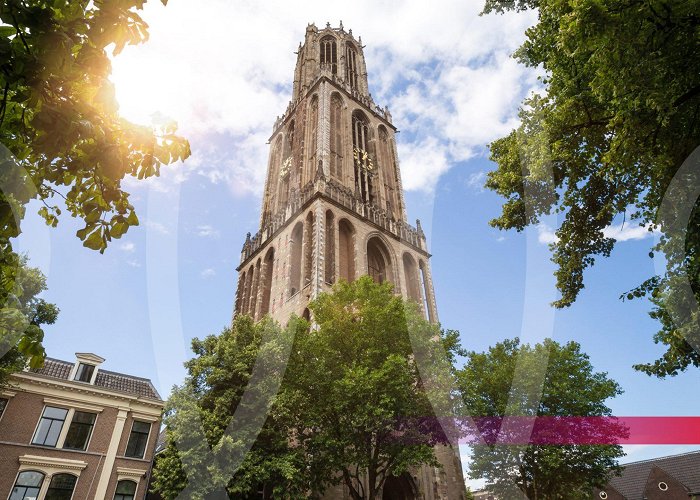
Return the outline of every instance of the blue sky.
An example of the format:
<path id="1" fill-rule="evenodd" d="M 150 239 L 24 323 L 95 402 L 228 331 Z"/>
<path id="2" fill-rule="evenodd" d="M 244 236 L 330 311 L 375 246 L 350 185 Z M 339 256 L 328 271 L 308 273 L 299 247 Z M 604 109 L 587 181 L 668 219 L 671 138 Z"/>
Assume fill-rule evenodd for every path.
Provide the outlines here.
<path id="1" fill-rule="evenodd" d="M 66 217 L 51 231 L 30 210 L 19 245 L 48 276 L 47 299 L 62 308 L 58 323 L 46 329 L 46 346 L 50 356 L 71 360 L 76 351 L 90 351 L 107 358 L 104 368 L 152 378 L 163 396 L 183 377 L 182 361 L 189 357 L 189 339 L 219 332 L 230 320 L 237 276 L 235 271 L 246 232 L 256 232 L 268 150 L 266 142 L 276 116 L 284 111 L 290 96 L 296 48 L 308 22 L 337 25 L 339 18 L 365 43 L 370 89 L 378 105 L 389 105 L 399 132 L 399 153 L 410 221 L 421 218 L 433 254 L 432 269 L 440 318 L 444 326 L 460 330 L 465 347 L 480 351 L 500 340 L 518 335 L 534 341 L 548 335 L 559 341 L 577 340 L 598 370 L 607 371 L 626 391 L 609 403 L 618 415 L 697 415 L 698 369 L 661 382 L 634 371 L 631 364 L 656 359 L 664 350 L 650 339 L 658 326 L 646 315 L 650 305 L 646 301 L 621 302 L 617 297 L 654 273 L 647 252 L 654 239 L 630 226 L 612 229 L 621 240 L 610 259 L 601 259 L 586 275 L 586 288 L 572 308 L 555 312 L 547 305 L 555 296 L 547 247 L 555 220 L 526 234 L 502 233 L 487 225 L 498 214 L 502 199 L 482 188 L 485 173 L 493 168 L 484 145 L 516 126 L 518 105 L 526 94 L 538 88 L 535 71 L 524 68 L 509 57 L 534 19 L 532 14 L 478 17 L 481 3 L 448 0 L 439 10 L 422 2 L 353 2 L 350 11 L 328 2 L 289 3 L 275 2 L 256 3 L 171 0 L 167 8 L 153 1 L 143 14 L 151 26 L 151 39 L 146 45 L 127 48 L 114 62 L 118 98 L 126 117 L 145 123 L 154 111 L 176 119 L 192 145 L 193 157 L 185 163 L 166 168 L 160 180 L 126 182 L 143 223 L 100 255 L 83 247 L 74 235 L 80 225 Z M 628 461 L 681 451 L 681 447 L 632 447 L 628 448 Z"/>

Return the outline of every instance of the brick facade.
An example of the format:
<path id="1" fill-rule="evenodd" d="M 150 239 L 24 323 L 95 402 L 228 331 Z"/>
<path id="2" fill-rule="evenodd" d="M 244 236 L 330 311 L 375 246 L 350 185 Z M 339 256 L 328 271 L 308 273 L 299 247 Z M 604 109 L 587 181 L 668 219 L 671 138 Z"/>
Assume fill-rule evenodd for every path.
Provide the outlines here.
<path id="1" fill-rule="evenodd" d="M 53 478 L 61 474 L 73 475 L 75 482 L 72 499 L 113 499 L 118 481 L 125 480 L 136 484 L 135 498 L 144 498 L 159 429 L 163 402 L 149 381 L 113 372 L 100 372 L 98 364 L 103 360 L 93 355 L 79 355 L 79 362 L 95 361 L 95 373 L 89 382 L 74 381 L 77 364 L 48 358 L 45 367 L 36 371 L 25 371 L 12 375 L 8 384 L 1 392 L 0 397 L 8 401 L 0 419 L 0 498 L 9 498 L 20 472 L 35 471 L 44 475 L 37 498 L 43 500 Z M 55 444 L 50 438 L 46 445 L 32 444 L 38 439 L 40 422 L 46 407 L 64 411 L 67 416 L 60 426 L 61 431 Z M 84 450 L 65 448 L 68 434 L 75 418 L 75 411 L 94 416 L 94 423 Z M 134 419 L 149 425 L 149 435 L 143 458 L 129 458 L 124 456 Z"/>

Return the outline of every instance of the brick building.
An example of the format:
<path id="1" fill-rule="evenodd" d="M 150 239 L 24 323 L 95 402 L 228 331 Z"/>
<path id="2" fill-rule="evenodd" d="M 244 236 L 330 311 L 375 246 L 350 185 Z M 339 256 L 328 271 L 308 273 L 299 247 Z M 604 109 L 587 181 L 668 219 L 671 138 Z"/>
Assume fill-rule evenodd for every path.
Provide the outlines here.
<path id="1" fill-rule="evenodd" d="M 234 314 L 248 314 L 256 320 L 268 314 L 284 325 L 292 313 L 309 318 L 308 303 L 340 279 L 351 281 L 366 274 L 378 281 L 390 281 L 398 294 L 417 302 L 430 322 L 438 322 L 426 239 L 419 222 L 414 227 L 407 222 L 395 137 L 396 130 L 389 110 L 376 105 L 369 92 L 362 40 L 343 28 L 342 23 L 339 28 L 307 26 L 304 43 L 299 45 L 294 76 L 292 100 L 285 112 L 274 124 L 259 229 L 255 235 L 248 234 L 242 250 Z M 465 490 L 458 450 L 450 447 L 438 447 L 435 452 L 443 468 L 425 467 L 386 481 L 383 498 L 463 499 Z M 340 487 L 330 495 L 334 498 L 350 498 Z"/>
<path id="2" fill-rule="evenodd" d="M 14 373 L 5 389 L 0 390 L 0 499 L 21 500 L 111 499 L 120 500 L 144 498 L 159 430 L 163 401 L 149 380 L 100 369 L 104 359 L 90 353 L 77 353 L 74 363 L 48 358 L 42 369 Z"/>

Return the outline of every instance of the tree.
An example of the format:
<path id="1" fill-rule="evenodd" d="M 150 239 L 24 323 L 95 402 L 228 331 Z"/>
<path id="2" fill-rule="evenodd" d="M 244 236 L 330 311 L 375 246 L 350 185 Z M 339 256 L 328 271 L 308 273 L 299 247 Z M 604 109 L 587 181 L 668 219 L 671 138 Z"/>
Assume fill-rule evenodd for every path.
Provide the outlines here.
<path id="1" fill-rule="evenodd" d="M 287 407 L 296 409 L 293 422 L 296 440 L 309 459 L 314 482 L 322 491 L 327 484 L 344 483 L 353 499 L 376 499 L 389 476 L 401 476 L 411 468 L 423 465 L 440 466 L 432 450 L 436 444 L 447 444 L 446 436 L 433 417 L 434 413 L 426 382 L 429 375 L 419 369 L 417 358 L 438 360 L 440 351 L 445 345 L 454 355 L 454 335 L 441 332 L 440 328 L 422 319 L 415 306 L 394 295 L 390 283 L 377 284 L 367 275 L 351 283 L 342 281 L 335 285 L 332 293 L 323 293 L 309 305 L 316 326 L 297 335 L 283 395 Z M 362 483 L 367 480 L 368 490 Z"/>
<path id="2" fill-rule="evenodd" d="M 486 0 L 484 13 L 538 9 L 538 23 L 527 31 L 527 39 L 515 55 L 525 65 L 544 68 L 545 96 L 534 95 L 525 100 L 518 129 L 490 144 L 491 158 L 499 167 L 489 174 L 486 186 L 506 198 L 501 215 L 490 222 L 495 228 L 520 230 L 539 223 L 543 214 L 560 213 L 564 220 L 556 232 L 557 241 L 551 245 L 560 299 L 555 302 L 556 307 L 570 307 L 584 287 L 584 272 L 600 256 L 609 256 L 616 240 L 604 232 L 615 220 L 661 231 L 663 237 L 650 254 L 663 251 L 668 262 L 665 274 L 654 276 L 622 297 L 630 299 L 648 295 L 653 305 L 651 315 L 662 323 L 654 341 L 667 344 L 668 350 L 659 361 L 634 367 L 655 376 L 674 375 L 690 366 L 700 366 L 700 337 L 697 308 L 676 298 L 678 276 L 689 279 L 696 298 L 700 298 L 700 214 L 696 200 L 689 200 L 695 207 L 686 225 L 689 233 L 674 234 L 675 212 L 664 214 L 659 212 L 672 179 L 700 143 L 700 42 L 697 33 L 700 20 L 697 1 L 675 0 L 579 0 Z M 677 314 L 673 307 L 694 308 L 691 315 Z M 687 185 L 698 186 L 697 173 L 693 179 L 683 180 Z"/>
<path id="3" fill-rule="evenodd" d="M 458 383 L 465 409 L 471 415 L 478 417 L 501 417 L 508 415 L 572 417 L 610 416 L 612 411 L 604 404 L 606 400 L 622 392 L 618 384 L 607 377 L 606 373 L 594 372 L 587 355 L 581 352 L 579 344 L 572 342 L 562 345 L 549 339 L 533 346 L 520 344 L 518 338 L 498 343 L 483 353 L 470 352 L 465 366 L 458 374 Z M 618 470 L 616 459 L 624 454 L 620 445 L 536 445 L 494 444 L 494 439 L 487 439 L 487 444 L 473 444 L 469 476 L 474 479 L 483 478 L 499 498 L 514 498 L 514 491 L 518 491 L 529 499 L 579 499 L 590 498 L 593 487 L 602 485 Z M 603 430 L 606 438 L 626 438 L 626 429 L 614 423 Z M 484 436 L 493 438 L 499 431 L 499 425 L 487 425 L 479 428 Z M 546 365 L 543 389 L 538 384 L 538 373 Z M 516 364 L 519 364 L 518 376 L 520 380 L 515 385 Z M 542 397 L 532 402 L 532 394 Z"/>
<path id="4" fill-rule="evenodd" d="M 20 257 L 12 250 L 11 239 L 19 235 L 21 222 L 28 202 L 37 198 L 42 204 L 39 213 L 49 225 L 56 227 L 61 210 L 55 199 L 73 216 L 81 218 L 86 225 L 76 233 L 85 246 L 103 252 L 112 238 L 119 238 L 132 226 L 138 225 L 138 218 L 121 183 L 127 174 L 141 179 L 159 174 L 161 165 L 184 159 L 191 153 L 187 141 L 175 135 L 176 124 L 168 123 L 157 129 L 132 124 L 119 116 L 113 85 L 109 80 L 111 65 L 107 49 L 113 45 L 113 54 L 118 54 L 126 44 L 138 44 L 148 39 L 147 25 L 133 9 L 142 9 L 145 0 L 98 2 L 86 0 L 8 0 L 0 3 L 0 145 L 0 176 L 0 306 L 6 311 L 14 301 L 15 282 L 21 269 Z M 2 331 L 16 333 L 11 322 L 3 318 Z"/>
<path id="5" fill-rule="evenodd" d="M 176 498 L 188 484 L 188 476 L 195 481 L 187 492 L 190 498 L 205 498 L 218 487 L 225 486 L 232 498 L 258 498 L 258 493 L 262 488 L 265 498 L 302 498 L 309 484 L 305 457 L 292 444 L 283 400 L 274 396 L 268 385 L 273 374 L 268 373 L 256 383 L 252 378 L 256 362 L 279 358 L 287 333 L 309 328 L 305 322 L 293 320 L 291 329 L 284 330 L 267 318 L 256 324 L 247 316 L 237 316 L 232 327 L 219 335 L 193 340 L 192 347 L 196 356 L 186 363 L 188 375 L 183 385 L 174 388 L 166 406 L 164 421 L 166 428 L 166 448 L 157 456 L 153 473 L 153 490 L 166 499 Z M 234 413 L 250 402 L 243 401 L 245 391 L 250 391 L 256 401 L 271 402 L 268 408 L 265 404 L 264 423 L 260 428 L 244 425 L 229 429 Z M 232 465 L 232 459 L 243 456 L 239 466 Z"/>
<path id="6" fill-rule="evenodd" d="M 219 335 L 193 341 L 194 358 L 187 363 L 188 376 L 183 385 L 175 388 L 166 406 L 167 447 L 157 458 L 153 476 L 154 489 L 165 498 L 175 498 L 187 485 L 189 498 L 204 498 L 218 486 L 225 485 L 230 496 L 244 499 L 263 491 L 265 498 L 320 497 L 329 486 L 345 483 L 354 499 L 375 499 L 389 476 L 398 476 L 422 464 L 439 466 L 432 447 L 448 443 L 443 429 L 433 416 L 435 400 L 430 394 L 443 386 L 436 367 L 451 368 L 458 347 L 456 332 L 443 332 L 420 317 L 415 306 L 394 295 L 390 284 L 376 284 L 368 276 L 351 283 L 339 282 L 330 293 L 323 293 L 310 304 L 314 326 L 293 316 L 284 330 L 267 317 L 256 324 L 248 316 L 237 316 L 232 327 Z M 249 415 L 267 415 L 259 427 L 233 425 L 240 408 Z M 197 485 L 188 485 L 188 478 L 196 478 Z M 418 362 L 430 366 L 419 372 Z M 255 369 L 266 376 L 256 380 Z M 362 485 L 365 478 L 370 482 L 368 491 Z"/>
<path id="7" fill-rule="evenodd" d="M 54 323 L 58 315 L 59 311 L 56 306 L 37 296 L 47 289 L 45 277 L 38 268 L 29 267 L 26 256 L 22 256 L 20 260 L 17 279 L 15 283 L 14 303 L 11 308 L 6 308 L 1 311 L 5 324 L 9 323 L 13 325 L 12 331 L 3 331 L 0 337 L 0 388 L 6 383 L 9 374 L 21 370 L 27 365 L 35 369 L 43 364 L 45 353 L 42 343 L 44 335 L 42 325 Z"/>

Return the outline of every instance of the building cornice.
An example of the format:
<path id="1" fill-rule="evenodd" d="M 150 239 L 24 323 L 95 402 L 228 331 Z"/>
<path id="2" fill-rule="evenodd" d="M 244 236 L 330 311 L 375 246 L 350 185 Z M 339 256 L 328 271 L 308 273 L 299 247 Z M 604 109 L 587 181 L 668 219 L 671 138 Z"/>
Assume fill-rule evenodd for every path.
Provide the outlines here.
<path id="1" fill-rule="evenodd" d="M 29 372 L 18 372 L 9 376 L 17 385 L 12 386 L 12 389 L 39 394 L 50 397 L 58 397 L 66 400 L 65 392 L 74 395 L 81 395 L 88 404 L 96 403 L 102 406 L 117 407 L 131 407 L 135 404 L 145 406 L 142 411 L 159 415 L 164 405 L 164 401 L 146 397 L 134 395 L 123 392 L 77 382 L 53 378 L 45 375 Z M 50 389 L 63 393 L 57 394 L 39 388 Z"/>
<path id="2" fill-rule="evenodd" d="M 81 471 L 87 467 L 87 462 L 80 460 L 76 460 L 53 457 L 33 455 L 21 455 L 18 460 L 22 465 L 46 467 L 51 468 Z"/>

